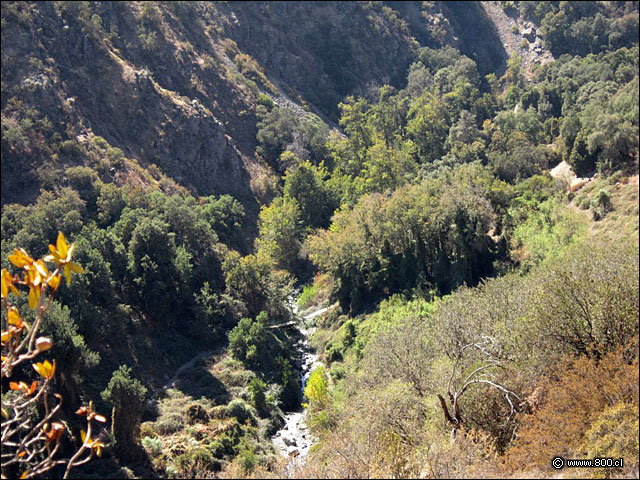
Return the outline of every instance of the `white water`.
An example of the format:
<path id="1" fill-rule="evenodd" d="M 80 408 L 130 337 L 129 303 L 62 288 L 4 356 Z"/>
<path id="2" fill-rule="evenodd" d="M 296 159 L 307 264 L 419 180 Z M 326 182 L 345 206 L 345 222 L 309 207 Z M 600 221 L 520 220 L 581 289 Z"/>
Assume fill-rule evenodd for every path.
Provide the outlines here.
<path id="1" fill-rule="evenodd" d="M 285 415 L 285 425 L 273 436 L 273 443 L 279 453 L 288 459 L 287 470 L 291 471 L 297 467 L 304 465 L 306 457 L 314 441 L 306 423 L 306 408 Z M 297 343 L 296 348 L 301 354 L 302 359 L 300 373 L 303 393 L 310 374 L 316 367 L 324 365 L 318 359 L 318 355 L 311 348 L 308 341 L 309 336 L 314 332 L 316 328 L 309 328 L 299 325 L 298 329 L 302 335 L 302 339 Z M 302 318 L 304 323 L 326 312 L 330 308 L 323 308 L 309 313 Z M 294 299 L 290 299 L 293 312 L 297 317 L 297 306 Z"/>

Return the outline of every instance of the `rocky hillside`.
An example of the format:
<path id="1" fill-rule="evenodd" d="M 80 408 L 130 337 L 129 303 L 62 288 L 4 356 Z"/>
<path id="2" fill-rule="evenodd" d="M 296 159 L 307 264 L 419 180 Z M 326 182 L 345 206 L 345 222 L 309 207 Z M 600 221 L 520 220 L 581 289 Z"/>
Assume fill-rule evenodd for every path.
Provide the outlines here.
<path id="1" fill-rule="evenodd" d="M 499 2 L 484 1 L 480 3 L 482 8 L 495 27 L 501 43 L 508 55 L 516 55 L 521 57 L 526 76 L 530 78 L 534 66 L 544 64 L 554 60 L 553 55 L 544 45 L 539 25 L 534 24 L 531 20 L 526 20 L 512 10 L 507 14 L 501 7 Z"/>
<path id="2" fill-rule="evenodd" d="M 337 104 L 350 94 L 364 94 L 385 83 L 402 87 L 408 67 L 418 47 L 452 44 L 478 60 L 481 73 L 503 69 L 506 56 L 493 25 L 475 1 L 463 8 L 455 2 L 306 3 L 104 2 L 3 2 L 2 10 L 2 203 L 33 201 L 39 190 L 64 185 L 65 169 L 76 165 L 91 165 L 105 182 L 155 185 L 169 192 L 184 187 L 200 195 L 229 193 L 252 205 L 271 169 L 256 154 L 256 105 L 261 95 L 320 114 L 329 124 L 337 121 Z M 487 36 L 482 46 L 473 35 Z M 467 29 L 472 20 L 482 28 Z"/>

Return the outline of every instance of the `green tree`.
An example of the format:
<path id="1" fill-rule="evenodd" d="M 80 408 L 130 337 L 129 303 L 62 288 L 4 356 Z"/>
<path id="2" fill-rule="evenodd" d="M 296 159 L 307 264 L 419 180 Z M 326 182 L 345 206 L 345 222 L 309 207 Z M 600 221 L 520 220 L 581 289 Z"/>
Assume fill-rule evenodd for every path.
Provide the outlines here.
<path id="1" fill-rule="evenodd" d="M 324 169 L 313 166 L 310 161 L 306 161 L 287 171 L 285 178 L 284 193 L 285 199 L 294 199 L 298 205 L 300 212 L 300 219 L 303 226 L 314 228 L 320 227 L 327 228 L 331 215 L 336 207 L 336 202 L 325 184 L 323 177 L 329 174 Z"/>
<path id="2" fill-rule="evenodd" d="M 298 253 L 300 249 L 300 239 L 302 230 L 300 209 L 296 200 L 289 197 L 278 197 L 267 207 L 263 207 L 259 216 L 259 237 L 256 241 L 256 247 L 258 254 L 267 258 L 278 268 L 293 270 L 298 260 Z"/>
<path id="3" fill-rule="evenodd" d="M 249 392 L 250 392 L 253 405 L 256 409 L 260 415 L 265 415 L 267 410 L 266 395 L 266 383 L 258 377 L 254 377 L 249 384 Z"/>
<path id="4" fill-rule="evenodd" d="M 407 135 L 413 141 L 416 146 L 420 163 L 431 162 L 441 157 L 444 153 L 443 147 L 449 130 L 447 109 L 440 99 L 432 93 L 425 93 L 413 101 L 410 107 L 408 114 Z"/>
<path id="5" fill-rule="evenodd" d="M 102 399 L 112 406 L 112 432 L 116 441 L 116 447 L 122 459 L 135 459 L 140 449 L 138 444 L 140 431 L 140 422 L 145 398 L 148 390 L 138 380 L 133 378 L 131 374 L 131 368 L 122 364 L 113 374 L 106 388 L 101 394 Z"/>
<path id="6" fill-rule="evenodd" d="M 175 244 L 174 235 L 169 233 L 169 225 L 157 218 L 142 218 L 133 231 L 128 250 L 128 269 L 136 287 L 140 301 L 146 310 L 158 314 L 164 314 L 175 301 L 176 293 L 178 289 L 177 281 L 179 277 L 175 262 L 178 253 Z"/>

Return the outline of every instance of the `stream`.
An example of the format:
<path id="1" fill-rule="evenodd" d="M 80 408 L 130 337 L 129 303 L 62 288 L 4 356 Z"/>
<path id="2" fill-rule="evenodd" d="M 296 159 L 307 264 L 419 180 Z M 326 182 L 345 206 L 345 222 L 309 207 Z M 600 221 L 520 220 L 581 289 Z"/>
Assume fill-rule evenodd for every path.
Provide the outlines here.
<path id="1" fill-rule="evenodd" d="M 289 413 L 284 416 L 285 425 L 273 437 L 273 443 L 279 453 L 288 459 L 287 470 L 304 465 L 306 457 L 313 443 L 313 438 L 306 423 L 306 409 L 302 408 L 298 411 Z M 291 299 L 290 304 L 294 314 L 300 321 L 297 327 L 302 337 L 295 346 L 301 360 L 299 372 L 301 379 L 301 388 L 303 392 L 311 372 L 317 367 L 323 365 L 318 359 L 318 355 L 311 347 L 308 340 L 315 330 L 315 328 L 307 326 L 308 322 L 314 318 L 328 311 L 330 307 L 318 309 L 302 317 L 298 317 L 296 299 Z"/>

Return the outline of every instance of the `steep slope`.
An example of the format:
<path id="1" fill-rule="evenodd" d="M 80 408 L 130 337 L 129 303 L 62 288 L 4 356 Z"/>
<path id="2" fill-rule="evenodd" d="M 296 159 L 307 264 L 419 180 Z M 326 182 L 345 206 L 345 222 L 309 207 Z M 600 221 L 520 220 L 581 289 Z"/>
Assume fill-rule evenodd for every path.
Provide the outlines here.
<path id="1" fill-rule="evenodd" d="M 544 64 L 554 60 L 553 54 L 544 46 L 539 30 L 532 22 L 524 20 L 522 17 L 516 14 L 508 15 L 497 2 L 484 1 L 479 2 L 487 17 L 492 21 L 495 26 L 496 31 L 505 50 L 508 55 L 517 55 L 521 57 L 526 76 L 530 77 L 532 73 L 532 68 L 536 65 Z"/>
<path id="2" fill-rule="evenodd" d="M 238 86 L 224 78 L 220 70 L 209 68 L 202 58 L 215 49 L 203 41 L 197 53 L 191 44 L 200 32 L 185 30 L 169 10 L 143 12 L 148 6 L 107 3 L 88 6 L 62 2 L 3 6 L 2 52 L 3 74 L 3 120 L 19 122 L 13 136 L 6 135 L 3 122 L 2 202 L 26 200 L 37 191 L 38 168 L 53 158 L 53 168 L 76 163 L 88 163 L 89 140 L 98 135 L 146 167 L 155 164 L 175 181 L 201 194 L 232 193 L 243 198 L 249 195 L 246 168 L 253 147 L 252 136 L 245 125 L 239 129 L 236 112 L 249 108 L 249 97 Z M 144 34 L 153 31 L 152 42 Z"/>
<path id="3" fill-rule="evenodd" d="M 3 117 L 2 162 L 2 203 L 33 201 L 40 188 L 60 185 L 66 166 L 107 162 L 101 173 L 103 181 L 130 179 L 130 171 L 118 176 L 120 165 L 95 150 L 92 139 L 98 136 L 146 169 L 154 165 L 174 182 L 202 195 L 229 193 L 246 200 L 252 198 L 250 180 L 264 173 L 264 167 L 254 158 L 256 131 L 255 104 L 260 92 L 282 98 L 288 92 L 302 102 L 317 103 L 321 111 L 335 113 L 336 105 L 344 96 L 368 85 L 401 81 L 409 61 L 414 42 L 390 9 L 374 8 L 368 18 L 359 3 L 339 7 L 316 4 L 287 5 L 188 3 L 162 4 L 136 2 L 126 3 L 13 3 L 2 4 L 2 113 Z M 265 65 L 285 91 L 279 91 L 266 77 L 259 63 L 242 51 L 246 49 Z M 295 38 L 289 38 L 290 27 L 299 18 L 306 19 Z M 370 44 L 381 47 L 369 51 Z M 367 31 L 370 38 L 359 38 Z"/>
<path id="4" fill-rule="evenodd" d="M 291 106 L 296 101 L 304 110 L 316 112 L 331 124 L 337 123 L 338 103 L 349 95 L 365 94 L 386 83 L 402 88 L 406 80 L 406 71 L 419 47 L 451 44 L 477 59 L 481 74 L 501 68 L 507 55 L 477 1 L 460 6 L 456 2 L 410 3 L 238 2 L 223 3 L 187 2 L 162 3 L 148 2 L 45 2 L 4 2 L 2 8 L 2 120 L 2 203 L 31 203 L 40 189 L 61 185 L 66 167 L 81 164 L 99 170 L 103 181 L 155 183 L 129 165 L 125 168 L 94 146 L 93 138 L 102 137 L 110 148 L 117 148 L 144 170 L 155 169 L 155 182 L 164 174 L 163 188 L 168 191 L 182 185 L 198 195 L 229 193 L 244 200 L 245 205 L 255 205 L 255 180 L 269 173 L 269 168 L 255 155 L 257 123 L 255 108 L 261 94 Z M 470 21 L 483 28 L 469 29 Z"/>

